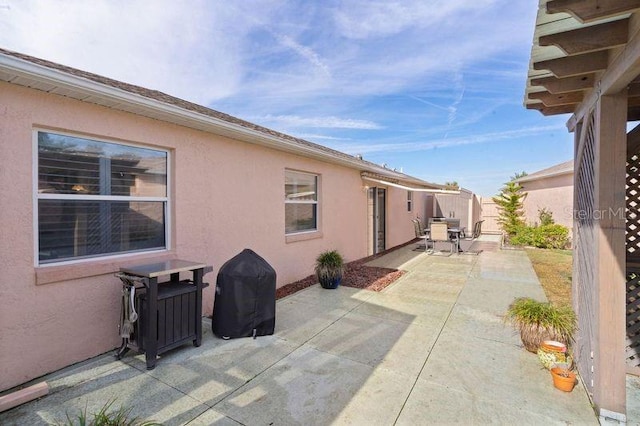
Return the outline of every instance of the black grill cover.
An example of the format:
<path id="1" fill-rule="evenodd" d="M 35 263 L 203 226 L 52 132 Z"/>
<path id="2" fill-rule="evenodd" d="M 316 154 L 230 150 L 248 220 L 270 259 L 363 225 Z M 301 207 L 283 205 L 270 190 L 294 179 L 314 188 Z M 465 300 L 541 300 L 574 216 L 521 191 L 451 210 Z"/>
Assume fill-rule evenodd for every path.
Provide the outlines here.
<path id="1" fill-rule="evenodd" d="M 254 336 L 270 335 L 274 333 L 275 321 L 276 272 L 264 259 L 250 249 L 245 249 L 222 266 L 217 276 L 216 291 L 213 314 L 212 327 L 213 333 L 222 338 L 234 338 Z"/>

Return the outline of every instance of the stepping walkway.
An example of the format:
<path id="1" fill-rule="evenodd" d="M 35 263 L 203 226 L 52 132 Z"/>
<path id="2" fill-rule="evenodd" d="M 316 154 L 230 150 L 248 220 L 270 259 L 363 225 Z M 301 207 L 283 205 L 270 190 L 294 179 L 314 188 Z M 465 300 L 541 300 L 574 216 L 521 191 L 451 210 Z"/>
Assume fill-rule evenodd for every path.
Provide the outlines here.
<path id="1" fill-rule="evenodd" d="M 276 335 L 224 341 L 213 336 L 207 322 L 201 348 L 186 347 L 164 354 L 153 371 L 146 370 L 143 356 L 127 356 L 122 363 L 108 354 L 45 377 L 51 388 L 51 395 L 0 414 L 0 424 L 33 425 L 66 420 L 65 411 L 72 415 L 86 407 L 89 414 L 116 397 L 115 406 L 133 407 L 132 415 L 168 424 L 217 425 L 299 424 L 304 425 L 348 424 L 385 425 L 448 424 L 598 424 L 583 386 L 579 383 L 571 394 L 554 389 L 549 373 L 541 367 L 536 356 L 523 349 L 512 328 L 503 324 L 502 315 L 515 297 L 529 296 L 544 300 L 544 294 L 524 251 L 486 251 L 477 256 L 431 256 L 407 246 L 376 259 L 371 265 L 401 268 L 409 272 L 381 293 L 344 287 L 327 291 L 316 285 L 277 301 Z"/>

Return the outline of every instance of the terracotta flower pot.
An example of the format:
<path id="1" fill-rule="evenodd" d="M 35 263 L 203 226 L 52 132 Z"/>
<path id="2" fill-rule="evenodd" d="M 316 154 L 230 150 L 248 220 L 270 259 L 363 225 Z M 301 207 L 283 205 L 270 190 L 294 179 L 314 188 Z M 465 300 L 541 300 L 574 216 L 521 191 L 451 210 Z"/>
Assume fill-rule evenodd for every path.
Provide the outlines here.
<path id="1" fill-rule="evenodd" d="M 540 346 L 541 349 L 549 351 L 562 352 L 564 352 L 563 353 L 567 351 L 567 347 L 564 343 L 556 341 L 550 340 L 544 340 Z"/>
<path id="2" fill-rule="evenodd" d="M 571 392 L 574 387 L 576 383 L 576 375 L 574 372 L 556 367 L 551 369 L 551 373 L 553 380 L 554 385 L 556 388 L 566 392 Z"/>
<path id="3" fill-rule="evenodd" d="M 566 369 L 570 369 L 572 365 L 572 357 L 567 353 L 567 349 L 566 345 L 560 342 L 549 340 L 545 340 L 540 346 L 537 352 L 539 359 L 544 367 L 548 369 L 555 367 L 564 367 Z"/>

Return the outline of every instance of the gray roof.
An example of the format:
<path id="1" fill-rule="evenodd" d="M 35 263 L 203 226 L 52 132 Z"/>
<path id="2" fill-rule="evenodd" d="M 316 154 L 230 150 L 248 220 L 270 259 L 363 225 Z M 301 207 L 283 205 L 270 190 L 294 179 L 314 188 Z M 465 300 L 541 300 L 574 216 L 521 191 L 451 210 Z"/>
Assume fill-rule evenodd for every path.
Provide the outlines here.
<path id="1" fill-rule="evenodd" d="M 380 174 L 391 179 L 397 179 L 416 185 L 429 188 L 441 189 L 445 186 L 428 182 L 339 151 L 299 138 L 276 131 L 206 107 L 161 92 L 130 84 L 35 57 L 0 48 L 0 80 L 29 87 L 47 92 L 71 97 L 76 99 L 183 125 L 190 126 L 185 117 L 192 112 L 201 117 L 212 119 L 211 124 L 223 122 L 231 124 L 235 131 L 234 135 L 246 134 L 246 139 L 235 137 L 241 140 L 255 143 L 255 134 L 261 135 L 269 140 L 270 147 L 296 153 L 321 160 L 337 162 L 348 167 Z M 142 98 L 155 101 L 155 105 L 171 107 L 185 116 L 180 117 L 150 108 L 140 108 L 140 104 L 132 105 L 131 93 L 138 99 Z M 63 80 L 69 76 L 75 77 L 79 81 L 95 83 L 91 89 L 73 85 L 73 90 L 69 90 L 69 82 Z M 10 64 L 5 60 L 11 57 L 39 66 L 34 70 L 26 70 L 22 63 Z M 202 127 L 202 118 L 195 128 L 211 131 L 214 126 Z M 57 73 L 44 79 L 44 71 L 53 70 Z M 43 81 L 39 81 L 39 77 L 43 77 Z"/>
<path id="2" fill-rule="evenodd" d="M 538 180 L 566 174 L 572 174 L 574 169 L 574 160 L 571 160 L 546 168 L 523 177 L 514 181 L 520 183 Z"/>

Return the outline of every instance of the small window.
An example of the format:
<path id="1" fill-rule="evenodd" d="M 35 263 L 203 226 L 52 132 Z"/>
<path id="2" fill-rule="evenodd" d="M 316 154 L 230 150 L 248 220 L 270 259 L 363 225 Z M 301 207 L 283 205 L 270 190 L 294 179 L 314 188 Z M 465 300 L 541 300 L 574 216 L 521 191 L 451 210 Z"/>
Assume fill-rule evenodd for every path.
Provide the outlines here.
<path id="1" fill-rule="evenodd" d="M 407 210 L 408 212 L 412 212 L 413 196 L 413 191 L 407 191 Z"/>
<path id="2" fill-rule="evenodd" d="M 285 175 L 285 233 L 290 234 L 317 230 L 318 181 L 318 175 L 294 171 L 286 170 Z"/>
<path id="3" fill-rule="evenodd" d="M 167 174 L 168 152 L 45 132 L 37 132 L 37 240 L 38 264 L 44 264 L 132 252 L 165 249 L 167 245 Z"/>

